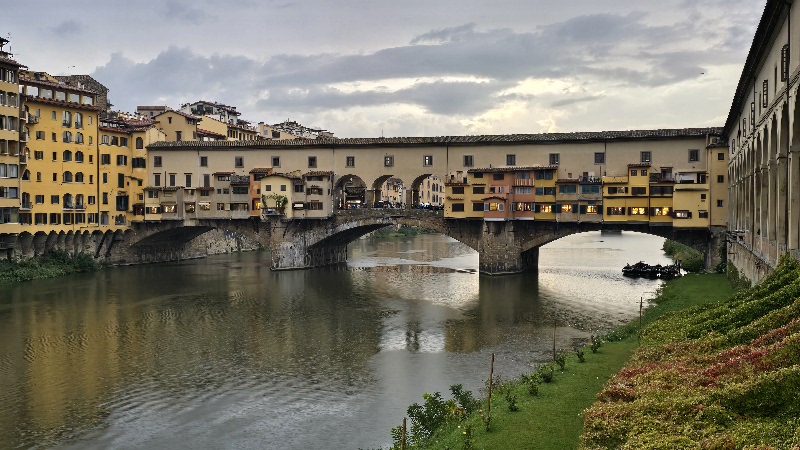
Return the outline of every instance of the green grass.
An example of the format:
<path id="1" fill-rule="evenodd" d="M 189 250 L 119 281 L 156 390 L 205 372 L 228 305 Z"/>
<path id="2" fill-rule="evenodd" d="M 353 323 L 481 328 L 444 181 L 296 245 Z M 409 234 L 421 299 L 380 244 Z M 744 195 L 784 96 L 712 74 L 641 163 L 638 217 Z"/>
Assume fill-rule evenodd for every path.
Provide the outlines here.
<path id="1" fill-rule="evenodd" d="M 493 395 L 491 431 L 487 432 L 480 414 L 473 414 L 464 421 L 452 420 L 437 433 L 426 448 L 435 449 L 465 449 L 465 428 L 468 424 L 472 430 L 472 449 L 574 449 L 580 445 L 584 420 L 582 412 L 593 404 L 609 379 L 623 367 L 638 347 L 638 321 L 618 330 L 611 336 L 614 340 L 603 345 L 595 355 L 585 348 L 585 363 L 579 363 L 575 353 L 568 356 L 564 372 L 557 369 L 553 382 L 540 384 L 538 396 L 531 396 L 528 391 L 528 384 L 515 380 L 507 383 Z M 647 324 L 675 311 L 724 299 L 730 296 L 733 291 L 724 275 L 692 275 L 670 282 L 658 298 L 654 306 L 646 310 L 643 323 Z M 513 412 L 509 411 L 504 389 L 509 389 L 512 395 L 516 395 L 519 411 Z M 484 399 L 482 409 L 486 411 L 486 403 Z"/>

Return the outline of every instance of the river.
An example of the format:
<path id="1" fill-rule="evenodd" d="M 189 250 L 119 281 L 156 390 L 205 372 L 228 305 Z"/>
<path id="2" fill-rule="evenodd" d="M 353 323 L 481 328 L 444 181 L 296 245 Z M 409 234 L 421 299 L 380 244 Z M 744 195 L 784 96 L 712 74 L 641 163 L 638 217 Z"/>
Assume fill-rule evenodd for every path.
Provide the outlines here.
<path id="1" fill-rule="evenodd" d="M 449 385 L 459 383 L 476 392 L 488 377 L 491 352 L 496 354 L 496 371 L 503 378 L 515 377 L 552 352 L 553 323 L 557 323 L 557 347 L 567 349 L 599 330 L 607 330 L 637 317 L 639 298 L 652 298 L 659 281 L 623 279 L 620 268 L 632 262 L 669 263 L 660 250 L 663 239 L 638 233 L 604 234 L 594 232 L 567 237 L 541 248 L 539 273 L 493 277 L 478 275 L 478 253 L 445 236 L 430 235 L 385 239 L 362 239 L 350 245 L 347 268 L 271 272 L 268 252 L 253 252 L 172 263 L 111 268 L 92 273 L 1 287 L 0 306 L 0 448 L 173 448 L 364 449 L 390 445 L 389 429 L 401 423 L 408 404 L 419 402 L 425 392 L 440 391 L 449 398 Z"/>

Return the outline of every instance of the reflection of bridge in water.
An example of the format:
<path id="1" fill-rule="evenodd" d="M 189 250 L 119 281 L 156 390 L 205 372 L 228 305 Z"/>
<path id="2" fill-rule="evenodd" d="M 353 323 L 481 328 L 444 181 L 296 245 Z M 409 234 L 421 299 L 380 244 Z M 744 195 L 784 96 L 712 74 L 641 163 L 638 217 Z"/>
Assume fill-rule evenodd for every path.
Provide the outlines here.
<path id="1" fill-rule="evenodd" d="M 491 221 L 460 219 L 445 219 L 441 211 L 397 209 L 367 209 L 339 210 L 329 218 L 317 220 L 284 220 L 270 217 L 263 222 L 248 220 L 198 220 L 191 223 L 153 224 L 146 235 L 129 244 L 132 259 L 151 257 L 166 234 L 174 245 L 190 246 L 195 239 L 203 239 L 204 234 L 211 231 L 267 247 L 271 250 L 271 269 L 276 270 L 303 269 L 337 264 L 346 262 L 348 244 L 373 231 L 389 226 L 406 226 L 427 229 L 453 238 L 478 252 L 480 272 L 494 275 L 536 270 L 541 246 L 565 236 L 589 231 L 606 230 L 641 232 L 675 240 L 705 252 L 707 265 L 713 264 L 720 235 L 709 229 L 675 229 L 671 226 L 653 226 L 647 223 L 618 223 L 535 221 Z M 184 233 L 187 239 L 179 239 Z"/>

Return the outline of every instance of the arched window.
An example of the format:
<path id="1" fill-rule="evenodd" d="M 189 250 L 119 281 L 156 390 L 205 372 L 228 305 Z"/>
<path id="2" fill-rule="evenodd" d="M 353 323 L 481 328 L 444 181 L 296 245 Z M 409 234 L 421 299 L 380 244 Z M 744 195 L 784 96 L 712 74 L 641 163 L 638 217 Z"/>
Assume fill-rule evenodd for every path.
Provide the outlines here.
<path id="1" fill-rule="evenodd" d="M 75 162 L 82 163 L 84 162 L 84 153 L 81 151 L 77 151 L 75 154 Z"/>
<path id="2" fill-rule="evenodd" d="M 83 133 L 79 132 L 76 133 L 76 138 L 75 140 L 77 144 L 83 144 L 84 142 L 84 137 Z"/>
<path id="3" fill-rule="evenodd" d="M 81 129 L 83 128 L 83 118 L 81 113 L 76 113 L 75 116 L 75 127 Z"/>
<path id="4" fill-rule="evenodd" d="M 65 131 L 63 134 L 63 142 L 67 143 L 71 143 L 72 141 L 72 133 L 68 131 Z"/>
<path id="5" fill-rule="evenodd" d="M 66 183 L 72 183 L 73 181 L 73 176 L 71 172 L 69 171 L 65 171 L 63 174 L 63 182 Z"/>
<path id="6" fill-rule="evenodd" d="M 68 209 L 74 208 L 73 198 L 72 195 L 67 193 L 63 195 L 63 208 L 70 208 Z"/>
<path id="7" fill-rule="evenodd" d="M 72 152 L 68 150 L 65 150 L 63 153 L 63 161 L 66 162 L 71 162 L 72 160 Z"/>
<path id="8" fill-rule="evenodd" d="M 22 180 L 25 181 L 30 181 L 30 171 L 27 169 L 23 171 Z"/>
<path id="9" fill-rule="evenodd" d="M 77 172 L 75 175 L 75 182 L 78 183 L 83 183 L 84 181 L 84 174 L 81 172 Z"/>
<path id="10" fill-rule="evenodd" d="M 141 137 L 137 137 L 136 140 L 136 149 L 143 149 L 143 140 Z"/>
<path id="11" fill-rule="evenodd" d="M 84 199 L 84 195 L 82 194 L 77 194 L 75 198 L 76 208 L 79 209 L 85 209 Z"/>
<path id="12" fill-rule="evenodd" d="M 67 127 L 71 127 L 72 123 L 72 116 L 71 112 L 67 111 L 63 111 L 63 126 Z"/>

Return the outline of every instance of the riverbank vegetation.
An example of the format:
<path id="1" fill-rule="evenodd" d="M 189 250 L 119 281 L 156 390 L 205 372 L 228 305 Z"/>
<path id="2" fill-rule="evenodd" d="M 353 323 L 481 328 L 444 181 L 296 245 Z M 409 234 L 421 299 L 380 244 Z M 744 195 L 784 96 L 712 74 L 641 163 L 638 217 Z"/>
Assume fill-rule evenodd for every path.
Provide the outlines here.
<path id="1" fill-rule="evenodd" d="M 73 273 L 92 271 L 100 267 L 91 256 L 83 253 L 72 255 L 62 250 L 50 250 L 39 256 L 29 259 L 12 259 L 0 260 L 0 284 L 4 284 L 31 280 L 57 277 Z"/>
<path id="2" fill-rule="evenodd" d="M 458 385 L 456 392 L 451 392 L 453 400 L 445 400 L 440 393 L 426 394 L 423 404 L 412 405 L 407 412 L 410 422 L 407 432 L 407 449 L 564 449 L 580 447 L 584 425 L 582 412 L 591 406 L 610 378 L 621 369 L 638 347 L 639 322 L 636 321 L 573 353 L 563 353 L 554 361 L 511 381 L 493 380 L 491 416 L 485 399 L 471 405 Z M 728 298 L 733 292 L 724 275 L 691 275 L 669 282 L 642 318 L 645 326 L 675 311 Z M 391 431 L 395 444 L 393 448 L 399 448 L 403 428 L 397 427 Z"/>

